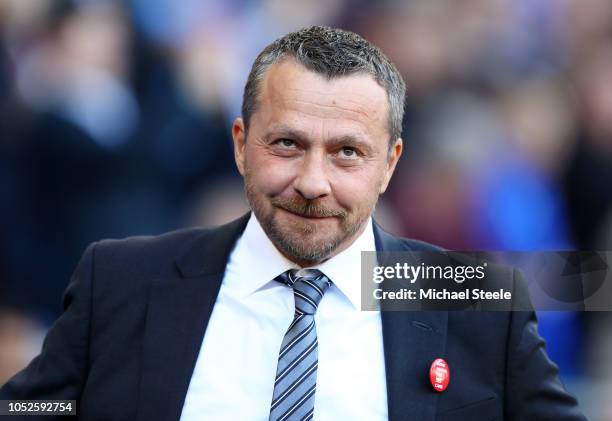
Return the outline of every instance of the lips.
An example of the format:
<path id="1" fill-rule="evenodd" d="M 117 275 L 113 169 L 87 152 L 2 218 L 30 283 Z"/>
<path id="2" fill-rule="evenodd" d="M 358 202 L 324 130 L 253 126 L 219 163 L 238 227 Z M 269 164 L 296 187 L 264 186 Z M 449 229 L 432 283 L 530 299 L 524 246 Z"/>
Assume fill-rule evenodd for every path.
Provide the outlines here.
<path id="1" fill-rule="evenodd" d="M 271 205 L 287 212 L 305 219 L 320 219 L 333 218 L 346 219 L 346 212 L 340 209 L 329 208 L 321 202 L 317 200 L 312 200 L 306 201 L 299 198 L 292 198 L 272 197 L 270 200 Z"/>
<path id="2" fill-rule="evenodd" d="M 286 208 L 282 207 L 278 207 L 278 208 L 283 210 L 286 212 L 299 217 L 306 219 L 311 219 L 315 220 L 320 219 L 325 219 L 332 218 L 332 216 L 325 216 L 309 215 L 298 213 Z"/>

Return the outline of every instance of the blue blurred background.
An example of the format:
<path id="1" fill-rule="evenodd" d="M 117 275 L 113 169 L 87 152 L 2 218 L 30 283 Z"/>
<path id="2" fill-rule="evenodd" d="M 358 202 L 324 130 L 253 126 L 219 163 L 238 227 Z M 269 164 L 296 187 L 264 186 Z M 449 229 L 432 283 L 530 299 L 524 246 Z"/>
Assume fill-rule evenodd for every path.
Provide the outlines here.
<path id="1" fill-rule="evenodd" d="M 425 0 L 418 1 L 274 0 L 126 0 L 122 1 L 0 0 L 0 384 L 38 353 L 44 333 L 61 311 L 61 296 L 72 271 L 87 243 L 103 238 L 157 233 L 185 226 L 219 224 L 242 214 L 247 208 L 232 155 L 230 124 L 239 113 L 243 87 L 251 64 L 258 52 L 278 36 L 306 25 L 327 24 L 355 31 L 381 47 L 401 70 L 409 87 L 404 128 L 405 151 L 389 190 L 378 205 L 377 220 L 390 231 L 458 250 L 612 250 L 612 2 L 608 0 Z M 540 313 L 541 331 L 569 389 L 578 396 L 591 419 L 612 419 L 612 321 L 610 313 Z"/>

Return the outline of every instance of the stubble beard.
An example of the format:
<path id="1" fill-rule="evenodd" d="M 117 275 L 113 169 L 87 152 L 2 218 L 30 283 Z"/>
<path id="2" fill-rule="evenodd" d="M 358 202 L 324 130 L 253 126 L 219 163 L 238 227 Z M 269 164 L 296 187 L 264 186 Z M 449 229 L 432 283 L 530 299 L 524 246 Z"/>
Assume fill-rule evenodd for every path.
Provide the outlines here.
<path id="1" fill-rule="evenodd" d="M 328 208 L 315 201 L 300 198 L 286 199 L 278 197 L 269 198 L 269 207 L 263 202 L 264 198 L 259 198 L 247 174 L 245 178 L 245 192 L 250 206 L 266 234 L 283 255 L 303 266 L 310 266 L 324 261 L 333 256 L 338 248 L 354 236 L 362 227 L 373 209 L 368 212 L 356 212 L 352 214 L 344 210 L 336 210 Z M 303 216 L 334 217 L 339 219 L 341 229 L 334 235 L 327 238 L 316 240 L 315 236 L 322 230 L 315 224 L 297 221 L 289 226 L 282 226 L 274 216 L 279 208 Z"/>

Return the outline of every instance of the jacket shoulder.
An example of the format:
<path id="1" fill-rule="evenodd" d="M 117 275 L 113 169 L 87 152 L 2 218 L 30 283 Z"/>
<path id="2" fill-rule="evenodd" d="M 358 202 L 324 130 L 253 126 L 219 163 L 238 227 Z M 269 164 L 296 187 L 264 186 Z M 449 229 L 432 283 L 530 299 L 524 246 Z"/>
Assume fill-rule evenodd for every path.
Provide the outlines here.
<path id="1" fill-rule="evenodd" d="M 169 249 L 175 250 L 183 245 L 192 241 L 193 239 L 209 233 L 215 229 L 200 228 L 185 228 L 156 235 L 143 235 L 131 236 L 123 238 L 107 238 L 96 242 L 96 247 L 98 252 L 103 251 L 112 255 L 127 253 L 129 254 L 136 253 L 154 253 L 157 251 L 166 251 Z"/>
<path id="2" fill-rule="evenodd" d="M 224 261 L 246 225 L 250 214 L 246 214 L 240 218 L 224 225 L 210 228 L 187 228 L 153 236 L 137 236 L 120 239 L 109 239 L 98 242 L 95 247 L 95 267 L 101 270 L 113 271 L 115 274 L 128 275 L 135 279 L 141 276 L 151 277 L 188 276 L 199 273 L 204 266 L 216 270 L 225 265 Z"/>
<path id="3" fill-rule="evenodd" d="M 403 244 L 406 250 L 416 251 L 435 252 L 442 252 L 449 251 L 441 247 L 424 241 L 402 237 L 398 237 L 399 241 Z"/>
<path id="4" fill-rule="evenodd" d="M 419 240 L 397 236 L 386 231 L 375 222 L 374 222 L 373 226 L 376 245 L 378 251 L 424 251 L 441 252 L 446 251 L 444 248 Z"/>
<path id="5" fill-rule="evenodd" d="M 182 250 L 197 239 L 209 235 L 212 229 L 194 228 L 186 228 L 157 235 L 135 236 L 119 239 L 105 239 L 95 243 L 95 268 L 102 268 L 120 270 L 126 270 L 133 273 L 138 271 L 142 271 L 160 274 L 166 274 L 173 271 L 173 262 Z"/>

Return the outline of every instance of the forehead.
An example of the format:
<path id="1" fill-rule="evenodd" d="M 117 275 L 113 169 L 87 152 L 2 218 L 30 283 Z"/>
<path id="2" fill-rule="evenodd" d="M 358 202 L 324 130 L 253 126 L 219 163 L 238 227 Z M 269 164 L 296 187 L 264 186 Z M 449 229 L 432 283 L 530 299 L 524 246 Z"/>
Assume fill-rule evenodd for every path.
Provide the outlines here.
<path id="1" fill-rule="evenodd" d="M 269 126 L 278 123 L 296 125 L 305 130 L 315 130 L 322 127 L 326 130 L 358 130 L 367 136 L 388 138 L 388 104 L 386 91 L 368 74 L 356 74 L 329 79 L 324 76 L 309 70 L 292 59 L 286 59 L 271 66 L 266 73 L 261 84 L 258 109 L 257 113 L 265 125 Z"/>

